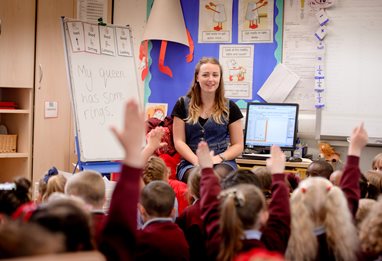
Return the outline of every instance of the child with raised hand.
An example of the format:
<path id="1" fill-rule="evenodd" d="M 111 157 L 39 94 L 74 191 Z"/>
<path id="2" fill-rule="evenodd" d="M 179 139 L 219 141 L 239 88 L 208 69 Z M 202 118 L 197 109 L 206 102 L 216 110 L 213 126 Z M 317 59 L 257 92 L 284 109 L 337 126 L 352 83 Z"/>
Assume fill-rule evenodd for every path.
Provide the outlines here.
<path id="1" fill-rule="evenodd" d="M 164 220 L 149 220 L 145 224 L 143 230 L 137 230 L 137 204 L 139 200 L 140 189 L 139 184 L 145 160 L 142 154 L 142 142 L 145 131 L 144 115 L 139 109 L 136 101 L 130 100 L 125 107 L 124 122 L 122 131 L 112 129 L 125 151 L 121 175 L 114 191 L 110 206 L 109 215 L 101 238 L 100 251 L 106 256 L 108 260 L 149 260 L 153 259 L 164 260 L 188 260 L 188 247 L 182 231 L 175 224 L 170 221 Z M 150 219 L 157 217 L 154 209 L 149 209 L 149 204 L 141 202 Z M 163 237 L 167 240 L 157 240 Z"/>
<path id="2" fill-rule="evenodd" d="M 360 197 L 359 179 L 361 174 L 359 167 L 359 157 L 363 148 L 367 142 L 367 134 L 362 124 L 353 130 L 349 146 L 347 160 L 340 183 L 340 188 L 334 185 L 329 181 L 321 177 L 311 177 L 302 181 L 299 186 L 293 193 L 291 197 L 291 209 L 292 217 L 291 234 L 286 255 L 287 260 L 357 260 L 358 248 L 357 232 L 353 222 L 358 206 L 358 201 Z"/>
<path id="3" fill-rule="evenodd" d="M 206 228 L 207 238 L 207 249 L 209 258 L 213 260 L 232 260 L 237 254 L 248 251 L 252 249 L 261 248 L 279 252 L 283 254 L 286 248 L 290 232 L 289 191 L 285 183 L 285 177 L 283 173 L 285 166 L 285 156 L 278 146 L 272 146 L 271 151 L 271 157 L 267 162 L 267 166 L 272 174 L 273 183 L 272 186 L 272 199 L 268 211 L 265 201 L 264 195 L 255 185 L 245 184 L 238 185 L 222 191 L 220 186 L 218 177 L 214 174 L 212 157 L 209 151 L 208 145 L 204 142 L 200 142 L 197 151 L 199 164 L 202 169 L 201 188 L 201 202 L 202 218 Z"/>

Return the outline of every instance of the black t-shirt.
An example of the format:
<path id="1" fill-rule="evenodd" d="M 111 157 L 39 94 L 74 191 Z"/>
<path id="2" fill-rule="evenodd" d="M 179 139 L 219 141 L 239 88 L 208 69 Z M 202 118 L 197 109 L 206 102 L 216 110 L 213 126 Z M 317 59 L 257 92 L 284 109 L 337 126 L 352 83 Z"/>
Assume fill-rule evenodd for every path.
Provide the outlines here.
<path id="1" fill-rule="evenodd" d="M 243 116 L 239 107 L 233 101 L 229 100 L 229 120 L 228 125 L 242 118 L 243 118 Z M 178 100 L 173 109 L 171 115 L 173 117 L 177 117 L 184 120 L 187 118 L 187 115 L 184 103 L 184 99 L 178 99 Z M 199 118 L 199 123 L 200 121 L 203 126 L 207 120 L 200 117 Z"/>

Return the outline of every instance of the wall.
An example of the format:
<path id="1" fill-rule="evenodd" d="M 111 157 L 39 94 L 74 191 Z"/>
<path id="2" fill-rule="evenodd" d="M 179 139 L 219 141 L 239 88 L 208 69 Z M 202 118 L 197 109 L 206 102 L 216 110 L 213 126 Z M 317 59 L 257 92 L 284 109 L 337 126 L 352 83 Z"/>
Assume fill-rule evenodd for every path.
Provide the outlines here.
<path id="1" fill-rule="evenodd" d="M 146 19 L 146 10 L 147 0 L 114 0 L 114 24 L 128 24 L 132 27 L 136 64 L 139 64 L 139 45 L 142 37 Z M 315 136 L 316 132 L 316 118 L 314 113 L 301 112 L 299 119 L 299 133 L 302 140 L 308 145 L 310 154 L 313 154 L 314 159 L 317 159 L 318 155 L 318 146 L 319 140 L 317 140 Z M 367 147 L 364 151 L 361 158 L 361 170 L 365 172 L 370 168 L 371 162 L 374 156 L 382 151 L 381 147 L 377 148 L 373 147 Z M 343 162 L 346 158 L 347 152 L 347 142 L 330 142 L 341 154 L 341 159 Z M 144 87 L 142 82 L 139 82 L 141 94 L 143 94 Z M 140 96 L 144 98 L 144 95 Z"/>

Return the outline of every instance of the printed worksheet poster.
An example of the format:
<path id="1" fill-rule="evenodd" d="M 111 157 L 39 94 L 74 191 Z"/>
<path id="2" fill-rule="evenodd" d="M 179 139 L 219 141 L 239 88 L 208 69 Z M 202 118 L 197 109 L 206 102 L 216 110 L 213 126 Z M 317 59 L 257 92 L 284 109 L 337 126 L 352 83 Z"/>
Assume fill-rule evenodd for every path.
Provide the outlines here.
<path id="1" fill-rule="evenodd" d="M 88 52 L 98 54 L 100 54 L 100 43 L 99 34 L 98 25 L 87 23 L 83 23 L 84 29 L 85 47 L 85 51 Z"/>
<path id="2" fill-rule="evenodd" d="M 253 75 L 254 53 L 254 45 L 220 45 L 219 54 L 219 60 L 223 68 L 223 77 L 225 89 L 225 95 L 227 98 L 238 99 L 252 99 L 252 81 Z"/>
<path id="3" fill-rule="evenodd" d="M 299 81 L 284 102 L 299 103 L 300 110 L 315 111 L 315 92 L 314 90 L 315 82 L 314 78 L 317 55 L 316 49 L 317 51 L 318 40 L 314 35 L 320 25 L 315 15 L 317 11 L 312 8 L 305 0 L 290 0 L 285 1 L 284 12 L 283 52 L 283 64 L 289 68 L 300 77 L 300 81 Z"/>
<path id="4" fill-rule="evenodd" d="M 274 4 L 274 0 L 239 0 L 238 21 L 238 43 L 269 43 L 273 42 Z"/>
<path id="5" fill-rule="evenodd" d="M 115 56 L 116 55 L 115 40 L 115 32 L 113 27 L 107 26 L 101 26 L 99 27 L 100 33 L 100 39 L 101 53 L 104 54 Z"/>
<path id="6" fill-rule="evenodd" d="M 73 21 L 75 22 L 69 22 L 67 23 L 69 35 L 73 52 L 81 52 L 85 50 L 84 39 L 84 32 L 82 22 L 78 21 Z"/>
<path id="7" fill-rule="evenodd" d="M 200 0 L 199 15 L 199 22 L 198 43 L 232 43 L 232 12 L 233 0 Z"/>

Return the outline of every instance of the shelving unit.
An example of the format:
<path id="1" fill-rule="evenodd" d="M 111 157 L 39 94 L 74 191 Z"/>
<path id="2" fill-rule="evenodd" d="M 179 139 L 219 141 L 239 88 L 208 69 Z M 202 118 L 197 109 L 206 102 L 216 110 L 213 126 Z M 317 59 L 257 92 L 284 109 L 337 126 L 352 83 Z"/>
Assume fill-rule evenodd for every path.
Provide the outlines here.
<path id="1" fill-rule="evenodd" d="M 17 144 L 15 153 L 0 153 L 0 182 L 13 181 L 15 177 L 23 176 L 31 179 L 32 163 L 32 139 L 33 105 L 34 75 L 35 33 L 36 1 L 34 0 L 26 1 L 20 0 L 1 0 L 0 5 L 0 71 L 0 101 L 9 101 L 16 102 L 18 108 L 14 109 L 0 109 L 0 123 L 6 126 L 8 130 L 8 134 L 17 134 Z"/>

